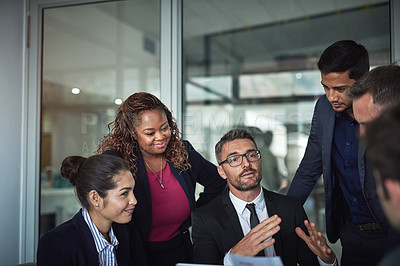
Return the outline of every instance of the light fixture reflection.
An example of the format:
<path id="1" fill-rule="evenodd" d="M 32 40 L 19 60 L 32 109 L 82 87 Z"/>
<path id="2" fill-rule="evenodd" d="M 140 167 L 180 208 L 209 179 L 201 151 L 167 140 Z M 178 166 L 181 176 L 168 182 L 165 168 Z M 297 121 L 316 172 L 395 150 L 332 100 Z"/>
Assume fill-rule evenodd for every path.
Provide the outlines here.
<path id="1" fill-rule="evenodd" d="M 71 93 L 76 95 L 80 93 L 80 89 L 75 87 L 76 88 L 72 88 L 71 91 Z"/>
<path id="2" fill-rule="evenodd" d="M 116 105 L 121 105 L 123 101 L 121 100 L 123 99 L 117 98 L 116 98 L 114 102 L 115 102 Z"/>
<path id="3" fill-rule="evenodd" d="M 296 73 L 295 77 L 296 75 L 296 79 L 301 79 L 302 78 L 302 74 L 300 73 Z"/>

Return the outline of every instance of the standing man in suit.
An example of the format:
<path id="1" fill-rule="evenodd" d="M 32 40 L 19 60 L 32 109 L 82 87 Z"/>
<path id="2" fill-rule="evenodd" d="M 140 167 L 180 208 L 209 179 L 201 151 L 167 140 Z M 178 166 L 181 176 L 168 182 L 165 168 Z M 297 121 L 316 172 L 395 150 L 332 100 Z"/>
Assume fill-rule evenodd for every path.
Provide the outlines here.
<path id="1" fill-rule="evenodd" d="M 331 249 L 327 246 L 325 238 L 317 231 L 314 224 L 308 222 L 305 212 L 298 199 L 275 193 L 262 188 L 260 184 L 262 169 L 261 155 L 250 132 L 243 129 L 234 129 L 225 134 L 216 145 L 215 152 L 219 164 L 218 169 L 220 176 L 228 181 L 228 188 L 218 197 L 207 205 L 197 209 L 192 214 L 192 236 L 194 247 L 194 262 L 230 265 L 230 254 L 249 256 L 261 255 L 268 256 L 280 256 L 285 266 L 306 265 L 318 265 L 317 255 L 321 265 L 331 264 L 335 263 L 335 256 Z M 310 237 L 304 233 L 307 227 Z"/>
<path id="2" fill-rule="evenodd" d="M 304 203 L 322 173 L 324 180 L 326 224 L 327 235 L 330 242 L 335 243 L 340 237 L 342 248 L 342 255 L 341 262 L 343 266 L 370 265 L 376 265 L 383 255 L 387 248 L 387 221 L 377 198 L 367 196 L 376 191 L 375 182 L 368 182 L 373 179 L 371 165 L 365 159 L 365 147 L 359 144 L 359 124 L 354 118 L 352 100 L 346 93 L 355 82 L 369 70 L 369 63 L 368 52 L 362 45 L 349 40 L 335 42 L 322 53 L 318 63 L 318 67 L 321 73 L 321 82 L 326 94 L 319 99 L 316 104 L 309 138 L 304 156 L 289 188 L 288 195 L 298 197 Z"/>

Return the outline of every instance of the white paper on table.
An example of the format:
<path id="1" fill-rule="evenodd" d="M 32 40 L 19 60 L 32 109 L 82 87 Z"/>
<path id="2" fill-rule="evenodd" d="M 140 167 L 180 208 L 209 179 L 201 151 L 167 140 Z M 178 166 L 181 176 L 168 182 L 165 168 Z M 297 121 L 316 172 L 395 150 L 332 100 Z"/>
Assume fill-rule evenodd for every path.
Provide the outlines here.
<path id="1" fill-rule="evenodd" d="M 241 256 L 230 254 L 232 263 L 232 266 L 260 266 L 258 265 L 267 266 L 265 265 L 272 266 L 283 266 L 282 260 L 279 256 L 269 257 L 264 257 L 256 256 L 258 257 Z"/>

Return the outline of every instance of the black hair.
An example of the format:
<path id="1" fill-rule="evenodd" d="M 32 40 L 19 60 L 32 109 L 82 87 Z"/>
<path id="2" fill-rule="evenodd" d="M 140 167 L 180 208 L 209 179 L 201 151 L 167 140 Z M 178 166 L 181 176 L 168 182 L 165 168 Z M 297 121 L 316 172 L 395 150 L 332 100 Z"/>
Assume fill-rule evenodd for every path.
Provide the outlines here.
<path id="1" fill-rule="evenodd" d="M 352 40 L 342 40 L 334 43 L 324 50 L 317 64 L 319 69 L 323 74 L 336 73 L 343 73 L 349 70 L 349 78 L 352 79 L 357 80 L 362 77 L 365 73 L 369 71 L 369 57 L 368 52 L 364 46 Z"/>
<path id="2" fill-rule="evenodd" d="M 130 169 L 126 162 L 121 158 L 117 156 L 101 154 L 103 155 L 96 155 L 86 158 L 79 156 L 70 156 L 65 158 L 62 163 L 61 170 L 61 175 L 69 180 L 74 187 L 79 201 L 84 208 L 89 209 L 91 208 L 89 203 L 88 196 L 90 191 L 94 190 L 98 193 L 100 197 L 105 198 L 108 191 L 116 187 L 116 183 L 113 177 L 123 171 L 130 171 Z"/>

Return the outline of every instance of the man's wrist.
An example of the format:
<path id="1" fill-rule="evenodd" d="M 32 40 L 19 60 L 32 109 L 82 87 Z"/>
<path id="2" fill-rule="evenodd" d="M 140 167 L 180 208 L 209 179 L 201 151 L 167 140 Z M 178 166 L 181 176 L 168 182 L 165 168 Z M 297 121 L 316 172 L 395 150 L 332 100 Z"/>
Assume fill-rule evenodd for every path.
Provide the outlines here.
<path id="1" fill-rule="evenodd" d="M 333 262 L 331 263 L 327 263 L 323 261 L 322 260 L 321 258 L 317 256 L 319 264 L 321 265 L 319 266 L 337 266 L 337 261 L 336 256 Z"/>

